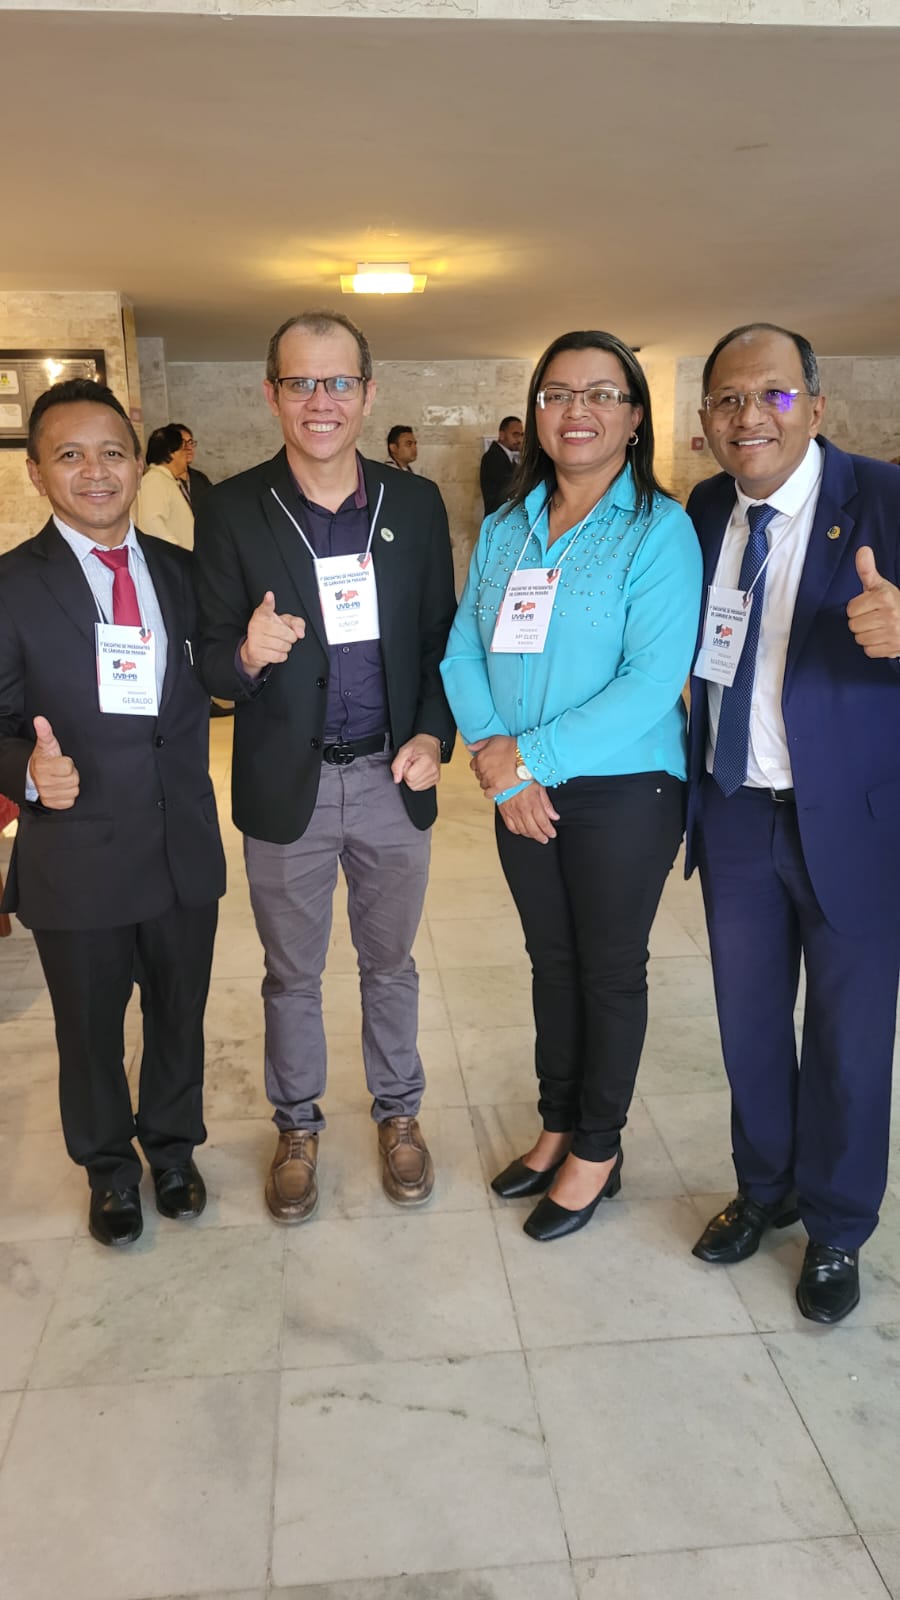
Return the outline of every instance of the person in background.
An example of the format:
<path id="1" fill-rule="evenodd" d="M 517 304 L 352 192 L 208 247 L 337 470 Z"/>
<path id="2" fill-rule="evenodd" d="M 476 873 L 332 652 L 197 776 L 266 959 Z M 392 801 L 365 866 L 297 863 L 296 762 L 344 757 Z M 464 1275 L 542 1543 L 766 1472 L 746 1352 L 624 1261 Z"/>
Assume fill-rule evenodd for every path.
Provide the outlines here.
<path id="1" fill-rule="evenodd" d="M 136 519 L 142 530 L 188 549 L 193 546 L 194 520 L 187 483 L 188 466 L 187 453 L 180 427 L 175 424 L 167 424 L 152 432 L 147 442 L 145 453 L 147 464 L 135 509 Z"/>
<path id="2" fill-rule="evenodd" d="M 196 440 L 191 429 L 183 423 L 173 423 L 180 430 L 185 451 L 188 471 L 186 479 L 189 502 L 195 515 L 198 507 L 205 495 L 212 487 L 212 480 L 201 470 L 193 466 L 196 447 Z M 182 477 L 180 483 L 186 482 Z"/>
<path id="3" fill-rule="evenodd" d="M 507 500 L 518 460 L 524 434 L 521 419 L 511 415 L 503 418 L 499 426 L 498 437 L 489 447 L 482 457 L 480 465 L 480 479 L 485 515 L 489 515 Z"/>
<path id="4" fill-rule="evenodd" d="M 484 521 L 442 668 L 447 694 L 484 794 L 494 801 L 500 862 L 520 915 L 531 961 L 541 1133 L 531 1148 L 492 1181 L 502 1198 L 545 1194 L 524 1225 L 535 1240 L 552 1241 L 585 1226 L 601 1200 L 619 1191 L 623 1134 L 646 1030 L 648 936 L 683 830 L 686 742 L 682 689 L 690 666 L 700 604 L 701 559 L 688 516 L 655 480 L 651 403 L 645 376 L 632 350 L 612 334 L 591 330 L 562 335 L 543 354 L 531 380 L 522 456 L 507 505 Z"/>
<path id="5" fill-rule="evenodd" d="M 30 417 L 27 462 L 30 479 L 53 513 L 41 532 L 0 558 L 0 788 L 21 806 L 19 826 L 3 905 L 33 931 L 53 1007 L 59 1056 L 60 1110 L 68 1153 L 87 1173 L 90 1186 L 89 1229 L 96 1241 L 113 1247 L 136 1241 L 143 1228 L 136 1135 L 152 1170 L 157 1208 L 166 1218 L 189 1219 L 203 1212 L 207 1195 L 192 1152 L 206 1138 L 202 1115 L 203 1026 L 219 900 L 225 889 L 225 866 L 207 757 L 207 699 L 194 674 L 195 602 L 187 554 L 134 528 L 130 513 L 141 476 L 140 446 L 127 415 L 111 391 L 89 379 L 57 383 L 36 401 Z M 137 1112 L 133 1112 L 123 1055 L 123 1022 L 135 979 L 142 985 L 143 1047 Z"/>
<path id="6" fill-rule="evenodd" d="M 388 454 L 384 464 L 393 466 L 403 471 L 413 472 L 413 464 L 417 458 L 418 449 L 416 437 L 412 428 L 407 425 L 395 425 L 389 430 L 386 441 Z"/>
<path id="7" fill-rule="evenodd" d="M 801 1220 L 809 1237 L 795 1295 L 804 1318 L 835 1324 L 859 1302 L 859 1249 L 873 1233 L 886 1184 L 900 942 L 900 479 L 891 464 L 841 452 L 819 435 L 825 406 L 815 353 L 805 337 L 774 325 L 759 323 L 734 329 L 718 342 L 705 364 L 700 421 L 721 473 L 697 486 L 687 503 L 703 548 L 706 584 L 716 586 L 702 628 L 691 688 L 690 794 L 686 872 L 700 866 L 723 1052 L 732 1095 L 732 1149 L 739 1193 L 704 1229 L 693 1253 L 711 1264 L 732 1265 L 752 1256 L 766 1232 Z M 746 620 L 741 653 L 730 683 L 711 659 L 717 626 L 712 603 L 735 595 Z M 799 1068 L 794 1022 L 801 958 L 807 975 Z"/>

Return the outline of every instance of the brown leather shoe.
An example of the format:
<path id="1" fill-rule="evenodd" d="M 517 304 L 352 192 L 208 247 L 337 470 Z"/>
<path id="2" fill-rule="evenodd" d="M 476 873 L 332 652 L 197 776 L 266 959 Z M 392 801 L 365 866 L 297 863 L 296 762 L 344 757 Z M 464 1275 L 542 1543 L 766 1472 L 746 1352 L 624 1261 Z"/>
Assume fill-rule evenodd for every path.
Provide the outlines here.
<path id="1" fill-rule="evenodd" d="M 416 1119 L 411 1117 L 397 1116 L 378 1123 L 378 1140 L 383 1166 L 382 1179 L 384 1191 L 389 1199 L 400 1205 L 421 1205 L 428 1201 L 433 1190 L 434 1176 L 432 1160 Z"/>
<path id="2" fill-rule="evenodd" d="M 267 1206 L 273 1218 L 280 1223 L 290 1224 L 304 1222 L 314 1213 L 318 1200 L 316 1173 L 318 1135 L 307 1129 L 288 1129 L 279 1134 L 278 1145 L 266 1182 L 265 1195 Z"/>

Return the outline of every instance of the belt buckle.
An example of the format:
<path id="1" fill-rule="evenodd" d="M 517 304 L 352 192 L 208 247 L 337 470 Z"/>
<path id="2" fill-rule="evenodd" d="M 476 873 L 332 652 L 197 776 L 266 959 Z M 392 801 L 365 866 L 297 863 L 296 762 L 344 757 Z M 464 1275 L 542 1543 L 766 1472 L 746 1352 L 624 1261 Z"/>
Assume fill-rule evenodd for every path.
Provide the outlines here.
<path id="1" fill-rule="evenodd" d="M 347 745 L 341 743 L 337 743 L 331 747 L 331 757 L 332 763 L 341 766 L 351 764 L 355 759 L 355 752 Z"/>
<path id="2" fill-rule="evenodd" d="M 774 803 L 781 805 L 787 804 L 788 802 L 786 797 L 789 791 L 779 791 L 770 787 L 770 794 Z"/>

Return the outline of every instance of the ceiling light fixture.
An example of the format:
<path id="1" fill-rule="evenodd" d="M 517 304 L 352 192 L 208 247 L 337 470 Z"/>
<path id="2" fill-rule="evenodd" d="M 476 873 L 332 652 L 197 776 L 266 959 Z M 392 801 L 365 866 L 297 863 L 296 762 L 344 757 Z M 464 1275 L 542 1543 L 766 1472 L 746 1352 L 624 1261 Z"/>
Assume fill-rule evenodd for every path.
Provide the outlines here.
<path id="1" fill-rule="evenodd" d="M 372 294 L 390 294 L 423 293 L 427 280 L 427 274 L 412 274 L 408 263 L 358 263 L 356 274 L 341 274 L 341 293 Z"/>

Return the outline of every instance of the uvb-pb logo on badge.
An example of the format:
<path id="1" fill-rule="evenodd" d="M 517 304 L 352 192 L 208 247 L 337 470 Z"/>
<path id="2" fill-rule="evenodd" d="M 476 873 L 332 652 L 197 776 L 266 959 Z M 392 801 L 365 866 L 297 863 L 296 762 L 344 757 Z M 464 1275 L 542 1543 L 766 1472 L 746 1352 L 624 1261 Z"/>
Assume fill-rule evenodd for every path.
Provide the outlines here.
<path id="1" fill-rule="evenodd" d="M 359 591 L 354 588 L 336 590 L 335 597 L 338 611 L 345 612 L 360 609 Z"/>
<path id="2" fill-rule="evenodd" d="M 715 634 L 712 642 L 715 647 L 726 650 L 730 649 L 733 636 L 733 627 L 723 624 L 717 624 L 715 630 Z"/>
<path id="3" fill-rule="evenodd" d="M 137 665 L 135 661 L 122 658 L 117 658 L 112 660 L 113 675 L 114 681 L 133 682 L 137 680 Z"/>

